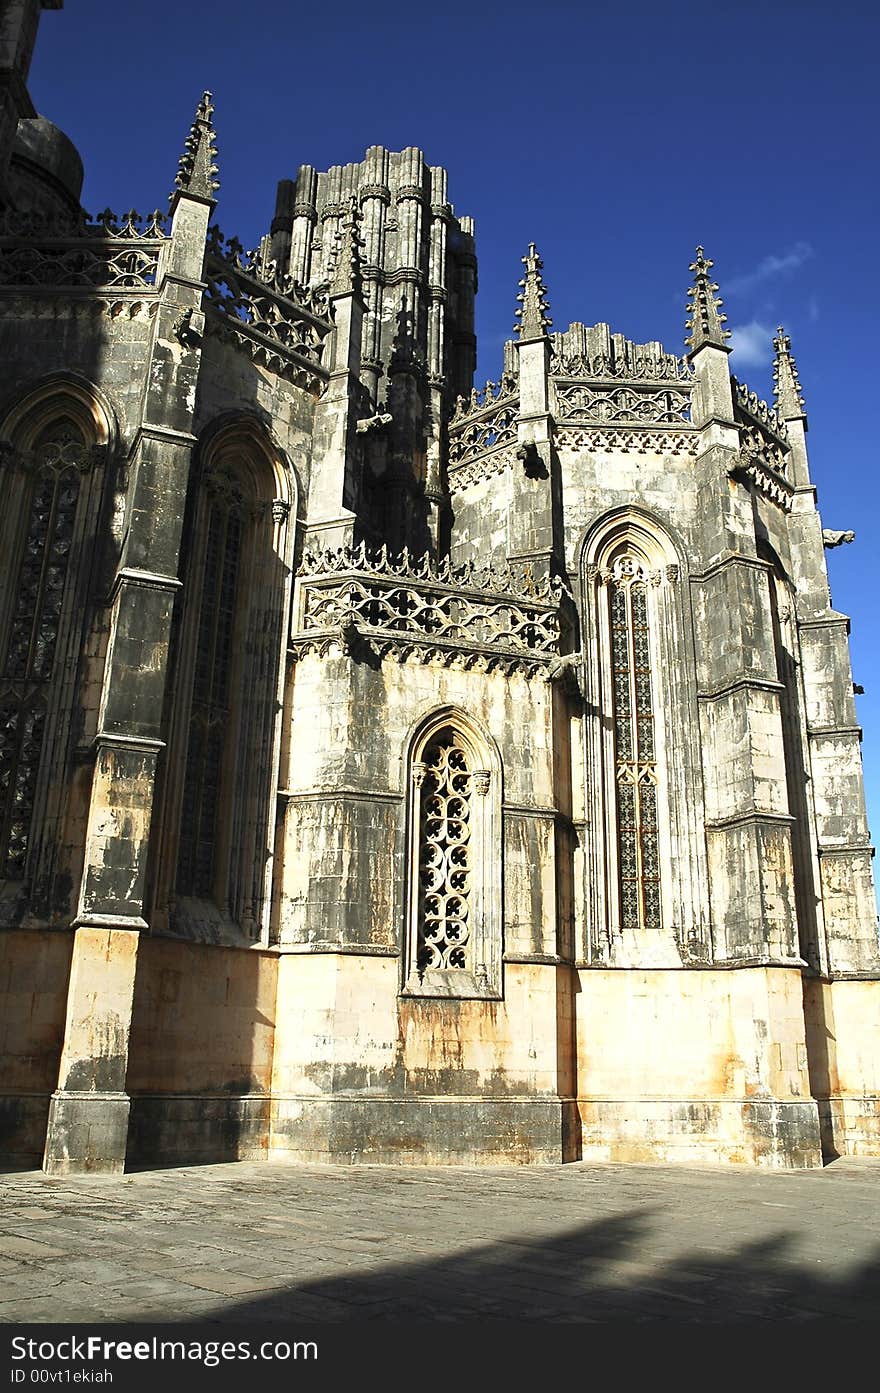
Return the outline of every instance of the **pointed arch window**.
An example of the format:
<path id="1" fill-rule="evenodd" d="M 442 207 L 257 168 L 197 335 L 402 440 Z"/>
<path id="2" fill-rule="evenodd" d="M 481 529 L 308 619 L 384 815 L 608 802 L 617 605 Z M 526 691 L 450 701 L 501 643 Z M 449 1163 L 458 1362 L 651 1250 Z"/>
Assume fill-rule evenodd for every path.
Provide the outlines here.
<path id="1" fill-rule="evenodd" d="M 246 516 L 241 489 L 233 476 L 212 477 L 208 485 L 208 515 L 201 578 L 195 657 L 176 878 L 178 894 L 212 897 L 217 889 L 219 821 L 224 768 L 235 757 L 229 747 L 234 734 L 230 699 L 233 686 L 233 646 Z"/>
<path id="2" fill-rule="evenodd" d="M 34 830 L 35 802 L 46 727 L 48 694 L 56 665 L 83 467 L 87 457 L 87 444 L 77 423 L 62 416 L 41 429 L 26 456 L 26 481 L 22 511 L 24 519 L 7 610 L 8 618 L 3 643 L 2 690 L 0 697 L 0 878 L 24 879 Z"/>
<path id="3" fill-rule="evenodd" d="M 588 961 L 670 967 L 711 958 L 700 729 L 689 587 L 680 583 L 680 554 L 659 522 L 641 511 L 619 509 L 598 520 L 585 541 L 583 557 L 586 714 L 583 723 L 586 823 L 584 896 L 588 933 L 584 946 Z"/>
<path id="4" fill-rule="evenodd" d="M 403 992 L 414 995 L 499 998 L 502 986 L 501 845 L 500 765 L 489 743 L 461 720 L 437 718 L 413 744 L 410 760 L 410 874 Z"/>
<path id="5" fill-rule="evenodd" d="M 635 557 L 623 556 L 615 560 L 608 589 L 611 648 L 611 690 L 613 713 L 616 806 L 616 828 L 620 921 L 622 930 L 660 929 L 661 924 L 657 808 L 658 778 L 652 674 L 652 654 L 647 581 L 644 568 Z"/>
<path id="6" fill-rule="evenodd" d="M 150 911 L 153 928 L 221 941 L 250 942 L 268 935 L 279 748 L 280 683 L 283 679 L 284 616 L 289 608 L 294 518 L 292 476 L 270 444 L 248 423 L 234 422 L 214 432 L 196 465 L 185 532 L 182 602 L 175 632 L 170 726 L 157 817 Z"/>

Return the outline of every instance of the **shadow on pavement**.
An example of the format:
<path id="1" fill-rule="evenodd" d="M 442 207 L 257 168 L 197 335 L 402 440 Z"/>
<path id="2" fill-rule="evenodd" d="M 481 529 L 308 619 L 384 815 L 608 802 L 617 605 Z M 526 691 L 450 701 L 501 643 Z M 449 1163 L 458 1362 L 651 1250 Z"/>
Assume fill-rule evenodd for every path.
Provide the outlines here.
<path id="1" fill-rule="evenodd" d="M 644 1257 L 649 1217 L 644 1211 L 573 1228 L 545 1241 L 530 1237 L 491 1243 L 438 1258 L 420 1256 L 405 1264 L 382 1265 L 380 1247 L 374 1264 L 353 1261 L 350 1275 L 320 1279 L 224 1306 L 213 1318 L 228 1323 L 259 1321 L 487 1321 L 672 1321 L 688 1323 L 746 1321 L 876 1320 L 880 1313 L 880 1247 L 846 1279 L 824 1275 L 819 1264 L 807 1267 L 788 1256 L 795 1236 L 781 1231 L 723 1254 L 696 1247 L 691 1254 L 665 1262 Z"/>

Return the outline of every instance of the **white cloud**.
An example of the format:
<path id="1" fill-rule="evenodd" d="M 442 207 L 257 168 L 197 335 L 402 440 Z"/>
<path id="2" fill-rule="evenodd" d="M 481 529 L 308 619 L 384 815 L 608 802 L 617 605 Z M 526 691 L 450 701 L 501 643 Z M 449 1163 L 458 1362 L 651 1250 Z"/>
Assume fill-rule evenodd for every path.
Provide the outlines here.
<path id="1" fill-rule="evenodd" d="M 788 250 L 780 254 L 770 254 L 763 258 L 752 270 L 732 278 L 725 278 L 724 289 L 730 293 L 740 293 L 748 291 L 766 281 L 794 272 L 814 255 L 812 246 L 804 241 L 798 241 Z"/>
<path id="2" fill-rule="evenodd" d="M 774 332 L 772 328 L 753 319 L 747 324 L 732 328 L 730 344 L 736 368 L 763 366 L 771 362 L 773 357 L 772 341 Z"/>

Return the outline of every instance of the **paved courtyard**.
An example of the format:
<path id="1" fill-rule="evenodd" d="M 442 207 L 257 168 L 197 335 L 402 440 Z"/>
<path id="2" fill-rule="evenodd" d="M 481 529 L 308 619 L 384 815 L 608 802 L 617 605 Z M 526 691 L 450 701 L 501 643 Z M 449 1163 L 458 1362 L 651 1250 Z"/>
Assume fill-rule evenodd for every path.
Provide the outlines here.
<path id="1" fill-rule="evenodd" d="M 821 1171 L 789 1173 L 586 1164 L 528 1169 L 325 1167 L 248 1163 L 150 1171 L 114 1179 L 50 1179 L 36 1171 L 0 1176 L 0 1322 L 301 1322 L 499 1320 L 538 1322 L 678 1321 L 876 1319 L 880 1312 L 880 1161 L 842 1160 Z"/>

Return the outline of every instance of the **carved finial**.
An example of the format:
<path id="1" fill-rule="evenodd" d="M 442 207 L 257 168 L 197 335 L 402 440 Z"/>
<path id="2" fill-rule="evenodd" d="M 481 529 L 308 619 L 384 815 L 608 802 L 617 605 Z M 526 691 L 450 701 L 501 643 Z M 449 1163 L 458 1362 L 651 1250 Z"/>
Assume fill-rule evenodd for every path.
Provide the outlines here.
<path id="1" fill-rule="evenodd" d="M 515 311 L 519 323 L 513 327 L 522 340 L 545 336 L 552 322 L 549 316 L 549 305 L 542 275 L 543 263 L 537 251 L 535 244 L 531 242 L 527 255 L 521 259 L 526 269 L 525 277 L 518 282 L 522 292 L 516 297 L 521 307 Z"/>
<path id="2" fill-rule="evenodd" d="M 687 320 L 688 334 L 685 341 L 692 352 L 707 343 L 724 349 L 731 332 L 723 327 L 728 317 L 719 311 L 723 303 L 716 293 L 720 287 L 710 279 L 710 271 L 714 264 L 712 260 L 706 258 L 702 246 L 697 246 L 695 261 L 688 267 L 694 275 L 694 283 L 688 291 Z"/>
<path id="3" fill-rule="evenodd" d="M 791 352 L 791 340 L 780 325 L 773 341 L 775 353 L 773 370 L 774 398 L 777 411 L 784 420 L 805 416 L 805 405 L 796 364 Z"/>
<path id="4" fill-rule="evenodd" d="M 360 213 L 357 197 L 352 196 L 343 215 L 336 240 L 330 277 L 330 295 L 337 295 L 354 293 L 360 295 L 362 291 L 361 266 L 361 255 L 365 245 L 359 231 Z"/>
<path id="5" fill-rule="evenodd" d="M 175 183 L 176 190 L 200 198 L 212 200 L 215 192 L 219 187 L 219 181 L 214 177 L 218 171 L 216 163 L 217 155 L 213 122 L 213 109 L 212 94 L 207 91 L 202 95 L 181 156 Z"/>

